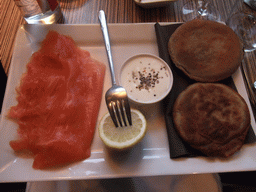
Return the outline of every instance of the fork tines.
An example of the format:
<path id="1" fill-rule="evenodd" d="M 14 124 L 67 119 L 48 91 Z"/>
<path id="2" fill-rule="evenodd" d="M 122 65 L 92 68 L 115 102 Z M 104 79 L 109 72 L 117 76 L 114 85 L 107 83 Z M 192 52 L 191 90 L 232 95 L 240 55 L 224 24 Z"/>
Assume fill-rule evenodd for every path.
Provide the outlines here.
<path id="1" fill-rule="evenodd" d="M 116 127 L 122 126 L 120 127 L 127 126 L 127 120 L 130 126 L 132 125 L 131 114 L 130 108 L 129 104 L 128 99 L 124 99 L 120 100 L 110 101 L 107 105 L 110 115 Z"/>

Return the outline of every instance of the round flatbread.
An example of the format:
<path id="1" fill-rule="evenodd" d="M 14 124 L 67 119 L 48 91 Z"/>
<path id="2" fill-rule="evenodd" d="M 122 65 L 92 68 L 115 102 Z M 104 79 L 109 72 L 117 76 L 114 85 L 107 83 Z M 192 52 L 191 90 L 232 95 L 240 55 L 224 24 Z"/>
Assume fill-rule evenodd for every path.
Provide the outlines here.
<path id="1" fill-rule="evenodd" d="M 214 83 L 196 83 L 191 85 L 179 95 L 175 102 L 173 110 L 173 117 L 175 128 L 182 139 L 194 148 L 199 150 L 208 156 L 221 157 L 228 157 L 232 155 L 242 147 L 250 125 L 250 116 L 248 106 L 242 97 L 232 89 L 226 85 Z"/>
<path id="2" fill-rule="evenodd" d="M 194 19 L 194 20 L 185 23 L 178 27 L 172 35 L 168 43 L 168 50 L 174 64 L 192 79 L 202 82 L 214 82 L 222 80 L 232 75 L 238 68 L 243 58 L 243 47 L 239 38 L 230 27 L 214 21 Z"/>

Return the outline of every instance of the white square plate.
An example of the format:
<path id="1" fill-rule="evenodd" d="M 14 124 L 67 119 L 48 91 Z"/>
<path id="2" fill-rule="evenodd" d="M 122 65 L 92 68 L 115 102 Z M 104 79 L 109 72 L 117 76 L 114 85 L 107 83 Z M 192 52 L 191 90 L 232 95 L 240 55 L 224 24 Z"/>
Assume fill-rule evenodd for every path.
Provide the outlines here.
<path id="1" fill-rule="evenodd" d="M 20 28 L 17 35 L 15 45 L 2 111 L 0 131 L 0 182 L 34 181 L 45 180 L 62 180 L 112 178 L 125 177 L 169 175 L 221 172 L 256 170 L 256 148 L 255 144 L 246 145 L 237 153 L 231 158 L 227 160 L 221 160 L 213 158 L 204 158 L 206 157 L 170 159 L 167 133 L 164 118 L 160 108 L 159 104 L 147 106 L 134 106 L 143 112 L 148 122 L 148 131 L 142 142 L 133 148 L 129 154 L 112 154 L 106 149 L 100 139 L 96 128 L 95 136 L 92 145 L 92 152 L 91 157 L 80 162 L 75 163 L 59 169 L 39 170 L 32 169 L 33 158 L 25 156 L 21 154 L 17 154 L 9 147 L 9 142 L 17 137 L 16 131 L 18 127 L 15 123 L 7 119 L 6 116 L 10 107 L 17 104 L 15 88 L 19 85 L 20 79 L 22 75 L 26 70 L 26 65 L 30 58 L 33 52 L 38 50 L 42 41 L 45 37 L 49 30 L 55 30 L 62 34 L 71 36 L 76 42 L 78 46 L 90 52 L 92 57 L 106 64 L 107 68 L 106 73 L 102 100 L 98 120 L 107 112 L 104 97 L 106 91 L 111 85 L 110 75 L 108 67 L 108 62 L 104 45 L 102 33 L 99 25 L 25 25 Z M 153 54 L 158 56 L 158 51 L 155 32 L 154 23 L 146 23 L 142 24 L 109 24 L 109 30 L 116 73 L 119 73 L 121 67 L 126 59 L 136 54 L 145 53 Z M 239 92 L 245 99 L 249 105 L 249 101 L 245 89 L 240 70 L 233 75 L 234 80 Z M 256 127 L 252 114 L 252 124 L 254 131 Z"/>
<path id="2" fill-rule="evenodd" d="M 169 4 L 174 2 L 178 0 L 134 0 L 135 3 L 140 6 L 144 8 L 150 8 L 161 7 L 169 5 Z"/>

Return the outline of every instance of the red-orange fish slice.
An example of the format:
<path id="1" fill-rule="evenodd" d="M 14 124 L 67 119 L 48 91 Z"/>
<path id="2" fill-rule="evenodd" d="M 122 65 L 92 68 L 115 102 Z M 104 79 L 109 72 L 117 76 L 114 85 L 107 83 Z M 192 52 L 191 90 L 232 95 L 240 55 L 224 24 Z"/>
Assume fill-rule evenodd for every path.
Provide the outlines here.
<path id="1" fill-rule="evenodd" d="M 32 55 L 31 59 L 27 66 L 27 72 L 22 79 L 19 88 L 17 89 L 18 95 L 17 99 L 18 104 L 10 109 L 8 117 L 16 120 L 19 126 L 18 132 L 20 139 L 10 142 L 10 146 L 16 151 L 27 149 L 33 152 L 35 156 L 33 167 L 39 169 L 62 165 L 73 162 L 82 160 L 90 156 L 90 149 L 95 129 L 98 114 L 102 95 L 103 86 L 105 71 L 105 65 L 91 58 L 89 52 L 82 50 L 76 46 L 74 41 L 69 37 L 59 34 L 54 31 L 50 31 L 43 42 L 40 50 Z"/>

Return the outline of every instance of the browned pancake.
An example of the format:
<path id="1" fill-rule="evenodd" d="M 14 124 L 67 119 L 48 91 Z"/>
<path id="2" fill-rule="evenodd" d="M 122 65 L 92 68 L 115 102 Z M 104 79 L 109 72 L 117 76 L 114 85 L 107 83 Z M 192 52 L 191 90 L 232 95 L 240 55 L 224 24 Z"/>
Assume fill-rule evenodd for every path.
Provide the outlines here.
<path id="1" fill-rule="evenodd" d="M 241 148 L 243 144 L 250 125 L 250 116 L 248 107 L 245 101 L 239 94 L 229 87 L 223 84 L 205 83 L 197 83 L 190 86 L 180 94 L 175 102 L 173 110 L 173 118 L 176 130 L 184 141 L 191 145 L 192 147 L 201 151 L 208 156 L 221 157 L 229 157 Z"/>
<path id="2" fill-rule="evenodd" d="M 225 79 L 234 73 L 240 65 L 243 58 L 243 48 L 238 36 L 233 31 L 231 28 L 225 25 L 214 21 L 194 19 L 178 27 L 171 37 L 168 44 L 169 53 L 175 65 L 180 69 L 188 76 L 192 79 L 202 82 L 214 82 Z"/>

